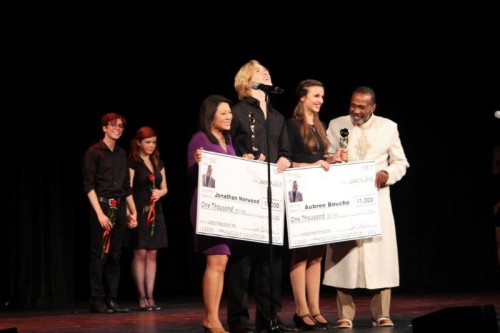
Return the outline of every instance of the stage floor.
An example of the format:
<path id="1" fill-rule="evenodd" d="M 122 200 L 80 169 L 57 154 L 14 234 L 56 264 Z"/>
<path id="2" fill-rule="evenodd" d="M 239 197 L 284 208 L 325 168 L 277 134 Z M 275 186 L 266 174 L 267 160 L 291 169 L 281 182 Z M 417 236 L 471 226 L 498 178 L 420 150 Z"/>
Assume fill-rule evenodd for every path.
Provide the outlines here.
<path id="1" fill-rule="evenodd" d="M 124 314 L 90 314 L 87 308 L 87 304 L 82 303 L 72 308 L 29 311 L 16 311 L 6 310 L 0 312 L 0 332 L 7 332 L 7 328 L 17 328 L 18 332 L 27 333 L 69 332 L 88 333 L 94 332 L 123 333 L 203 332 L 201 322 L 204 312 L 201 297 L 176 297 L 157 299 L 158 305 L 162 307 L 161 311 L 149 312 L 139 311 L 137 303 L 132 301 L 121 301 L 119 305 L 131 307 L 131 312 Z M 413 332 L 412 319 L 446 308 L 494 305 L 497 314 L 500 314 L 500 291 L 496 290 L 489 292 L 458 294 L 430 294 L 408 295 L 393 294 L 391 310 L 391 316 L 396 325 L 392 328 L 381 328 L 371 327 L 371 323 L 369 311 L 369 296 L 361 294 L 355 298 L 357 311 L 353 330 L 339 330 L 356 333 L 363 332 L 391 332 L 396 333 Z M 333 323 L 336 318 L 336 308 L 333 292 L 322 296 L 322 311 L 325 317 Z M 283 299 L 283 308 L 279 315 L 284 323 L 292 324 L 294 310 L 293 298 L 289 295 L 285 295 Z M 224 301 L 221 308 L 221 318 L 225 324 L 226 312 L 226 306 Z M 251 314 L 253 320 L 254 312 L 254 304 L 251 300 Z M 471 318 L 455 318 L 460 321 L 467 321 Z M 497 326 L 499 316 L 497 315 Z M 337 331 L 332 329 L 328 331 Z"/>

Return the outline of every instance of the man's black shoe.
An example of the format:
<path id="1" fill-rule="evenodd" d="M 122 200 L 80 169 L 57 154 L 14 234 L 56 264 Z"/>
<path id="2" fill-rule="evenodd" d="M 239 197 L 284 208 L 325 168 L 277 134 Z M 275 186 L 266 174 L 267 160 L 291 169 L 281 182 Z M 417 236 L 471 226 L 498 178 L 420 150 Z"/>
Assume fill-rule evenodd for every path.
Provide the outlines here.
<path id="1" fill-rule="evenodd" d="M 114 312 L 119 313 L 125 313 L 129 312 L 129 309 L 127 308 L 122 308 L 118 305 L 116 301 L 112 300 L 106 301 L 106 306 Z"/>
<path id="2" fill-rule="evenodd" d="M 298 329 L 294 326 L 290 326 L 283 323 L 282 323 L 280 319 L 277 319 L 273 325 L 273 329 L 263 329 L 258 332 L 261 333 L 265 333 L 284 332 L 298 332 Z"/>
<path id="3" fill-rule="evenodd" d="M 113 310 L 107 307 L 106 306 L 103 302 L 94 302 L 90 304 L 89 309 L 91 313 L 112 314 L 111 313 L 115 312 Z"/>
<path id="4" fill-rule="evenodd" d="M 281 332 L 296 332 L 299 330 L 294 326 L 292 326 L 286 325 L 279 320 L 277 321 L 278 331 Z"/>

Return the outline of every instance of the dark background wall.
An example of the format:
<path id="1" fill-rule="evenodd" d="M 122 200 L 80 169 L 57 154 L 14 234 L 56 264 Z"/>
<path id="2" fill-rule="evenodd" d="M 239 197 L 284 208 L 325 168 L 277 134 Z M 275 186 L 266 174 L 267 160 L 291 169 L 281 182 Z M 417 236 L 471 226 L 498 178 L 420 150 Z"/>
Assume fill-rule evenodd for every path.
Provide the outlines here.
<path id="1" fill-rule="evenodd" d="M 81 157 L 86 148 L 103 137 L 98 119 L 109 110 L 125 115 L 129 123 L 119 144 L 128 150 L 130 139 L 140 126 L 149 125 L 158 130 L 161 155 L 166 165 L 169 193 L 164 201 L 170 246 L 158 252 L 157 298 L 166 298 L 175 293 L 199 293 L 203 259 L 193 254 L 188 210 L 191 189 L 186 175 L 187 143 L 196 130 L 199 105 L 208 94 L 218 93 L 237 101 L 232 80 L 240 66 L 251 59 L 257 59 L 270 70 L 274 84 L 284 88 L 286 94 L 272 97 L 272 103 L 288 118 L 296 102 L 294 90 L 300 81 L 309 78 L 321 80 L 327 89 L 320 116 L 324 122 L 347 113 L 350 94 L 359 85 L 369 85 L 376 91 L 378 99 L 376 114 L 396 120 L 410 165 L 407 175 L 391 189 L 399 243 L 401 285 L 395 292 L 463 291 L 493 288 L 498 278 L 493 230 L 488 213 L 489 178 L 491 174 L 491 149 L 499 141 L 500 121 L 492 115 L 500 107 L 500 73 L 497 56 L 491 49 L 498 39 L 498 27 L 486 20 L 474 26 L 460 19 L 442 22 L 442 13 L 433 13 L 412 21 L 396 20 L 379 24 L 381 19 L 366 13 L 360 17 L 351 12 L 344 14 L 357 22 L 333 25 L 326 19 L 320 25 L 300 21 L 274 30 L 261 23 L 256 11 L 253 17 L 215 15 L 189 30 L 166 19 L 150 22 L 141 27 L 124 19 L 88 32 L 93 23 L 72 24 L 70 16 L 62 25 L 48 24 L 11 40 L 17 51 L 11 51 L 13 75 L 9 91 L 16 101 L 10 109 L 17 121 L 10 127 L 20 134 L 6 136 L 3 143 L 14 150 L 15 162 L 9 162 L 5 154 L 4 209 L 6 215 L 0 235 L 2 250 L 1 298 L 23 308 L 66 305 L 88 298 L 88 201 L 81 188 Z M 135 290 L 129 273 L 130 251 L 124 250 L 120 297 L 135 299 Z"/>

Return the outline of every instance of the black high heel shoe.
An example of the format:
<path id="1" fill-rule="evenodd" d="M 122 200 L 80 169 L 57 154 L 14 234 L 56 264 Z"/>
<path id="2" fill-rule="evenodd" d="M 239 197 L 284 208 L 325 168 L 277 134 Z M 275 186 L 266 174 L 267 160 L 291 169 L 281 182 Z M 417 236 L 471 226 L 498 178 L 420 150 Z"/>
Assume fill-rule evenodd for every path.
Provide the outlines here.
<path id="1" fill-rule="evenodd" d="M 143 297 L 145 298 L 139 298 L 139 310 L 142 311 L 152 311 L 153 309 L 153 307 L 148 304 L 147 298 Z"/>
<path id="2" fill-rule="evenodd" d="M 155 301 L 151 298 L 149 300 L 148 298 L 148 303 L 151 308 L 151 310 L 156 311 L 160 311 L 161 309 L 161 307 L 156 305 Z"/>
<path id="3" fill-rule="evenodd" d="M 325 322 L 321 322 L 316 319 L 318 317 L 323 315 L 320 313 L 316 313 L 318 314 L 311 315 L 312 318 L 315 322 L 317 326 L 321 327 L 321 328 L 326 330 L 329 329 L 334 328 L 333 324 L 332 326 L 328 321 Z"/>
<path id="4" fill-rule="evenodd" d="M 322 327 L 318 326 L 316 322 L 308 312 L 307 314 L 300 316 L 294 313 L 293 320 L 296 326 L 299 330 L 309 331 L 310 330 L 319 330 L 323 329 Z M 311 319 L 311 321 L 315 324 L 307 324 L 303 319 L 307 317 Z"/>

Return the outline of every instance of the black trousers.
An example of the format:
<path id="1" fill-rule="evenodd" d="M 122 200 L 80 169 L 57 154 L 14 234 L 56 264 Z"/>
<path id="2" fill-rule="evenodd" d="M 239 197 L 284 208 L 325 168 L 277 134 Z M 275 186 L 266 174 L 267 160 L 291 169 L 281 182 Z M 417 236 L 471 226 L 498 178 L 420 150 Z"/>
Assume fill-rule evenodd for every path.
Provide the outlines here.
<path id="1" fill-rule="evenodd" d="M 281 309 L 282 279 L 282 265 L 283 247 L 273 245 L 272 276 L 270 274 L 270 262 L 269 245 L 243 241 L 234 241 L 231 245 L 231 254 L 229 262 L 226 283 L 227 315 L 228 326 L 231 328 L 240 327 L 248 327 L 250 319 L 248 304 L 248 293 L 249 281 L 252 268 L 254 273 L 254 296 L 256 307 L 256 312 L 255 325 L 258 331 L 269 328 L 272 305 L 273 320 Z M 270 290 L 271 278 L 273 283 L 273 291 Z"/>
<path id="2" fill-rule="evenodd" d="M 120 259 L 125 236 L 127 219 L 126 216 L 126 204 L 123 202 L 116 207 L 116 219 L 115 224 L 110 233 L 110 245 L 108 253 L 103 255 L 103 234 L 104 230 L 101 226 L 98 220 L 94 209 L 90 208 L 90 253 L 89 270 L 90 292 L 90 302 L 97 302 L 106 299 L 116 299 L 120 280 Z M 104 213 L 107 213 L 110 208 L 108 203 L 100 203 Z"/>

